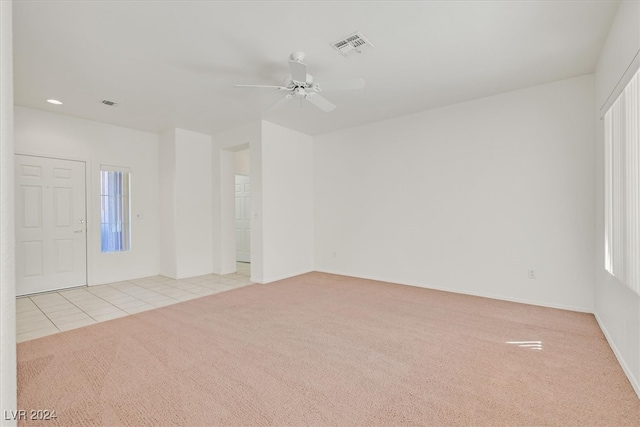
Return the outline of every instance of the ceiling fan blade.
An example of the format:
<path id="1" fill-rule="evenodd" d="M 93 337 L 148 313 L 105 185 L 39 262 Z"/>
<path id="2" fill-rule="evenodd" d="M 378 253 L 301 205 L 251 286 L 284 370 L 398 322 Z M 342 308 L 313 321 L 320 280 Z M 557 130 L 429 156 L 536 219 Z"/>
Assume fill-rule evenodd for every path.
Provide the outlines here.
<path id="1" fill-rule="evenodd" d="M 322 111 L 327 112 L 333 111 L 336 107 L 336 105 L 335 105 L 326 99 L 317 94 L 312 95 L 314 96 L 309 96 L 307 99 L 310 103 L 316 106 L 322 110 Z"/>
<path id="2" fill-rule="evenodd" d="M 298 82 L 305 83 L 307 76 L 307 65 L 301 62 L 297 61 L 289 61 L 289 66 L 291 75 L 293 80 Z"/>
<path id="3" fill-rule="evenodd" d="M 322 91 L 343 90 L 348 90 L 363 89 L 365 86 L 365 81 L 361 78 L 357 78 L 359 79 L 344 80 L 328 81 L 320 83 L 319 85 Z"/>
<path id="4" fill-rule="evenodd" d="M 275 110 L 280 107 L 284 104 L 288 102 L 288 101 L 293 98 L 283 97 L 265 109 L 264 112 L 270 111 L 271 110 Z"/>
<path id="5" fill-rule="evenodd" d="M 273 88 L 281 90 L 290 90 L 287 88 L 282 86 L 266 85 L 233 85 L 236 87 L 240 87 L 259 88 Z"/>

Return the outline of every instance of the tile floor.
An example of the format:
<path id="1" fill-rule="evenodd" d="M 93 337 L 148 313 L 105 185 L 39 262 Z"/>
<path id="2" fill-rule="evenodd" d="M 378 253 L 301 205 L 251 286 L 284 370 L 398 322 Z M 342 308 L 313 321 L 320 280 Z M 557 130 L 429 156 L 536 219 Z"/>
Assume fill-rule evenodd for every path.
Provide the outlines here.
<path id="1" fill-rule="evenodd" d="M 237 273 L 223 276 L 213 274 L 177 280 L 159 276 L 95 286 L 88 286 L 21 297 L 17 298 L 16 303 L 17 343 L 120 317 L 244 286 L 250 284 L 250 263 L 237 263 Z"/>

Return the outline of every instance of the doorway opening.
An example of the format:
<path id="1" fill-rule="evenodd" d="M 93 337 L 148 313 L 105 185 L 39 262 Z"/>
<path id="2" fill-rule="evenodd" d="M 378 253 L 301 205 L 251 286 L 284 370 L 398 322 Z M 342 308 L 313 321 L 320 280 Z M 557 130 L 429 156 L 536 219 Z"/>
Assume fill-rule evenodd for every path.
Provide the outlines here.
<path id="1" fill-rule="evenodd" d="M 250 238 L 251 232 L 250 228 L 251 216 L 250 218 L 251 206 L 250 177 L 243 175 L 235 175 L 235 224 L 236 246 L 236 261 L 240 263 L 251 263 L 250 244 Z"/>
<path id="2" fill-rule="evenodd" d="M 242 274 L 251 275 L 251 211 L 250 152 L 248 144 L 233 152 L 233 167 L 235 178 L 235 247 L 236 270 L 238 274 Z"/>

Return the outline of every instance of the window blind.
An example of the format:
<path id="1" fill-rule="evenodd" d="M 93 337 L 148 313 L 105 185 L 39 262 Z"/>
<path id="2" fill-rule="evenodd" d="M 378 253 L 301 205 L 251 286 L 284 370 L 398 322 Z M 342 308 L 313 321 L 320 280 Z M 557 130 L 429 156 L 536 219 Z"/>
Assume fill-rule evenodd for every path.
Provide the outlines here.
<path id="1" fill-rule="evenodd" d="M 604 119 L 605 137 L 605 264 L 606 270 L 637 293 L 640 294 L 640 71 L 636 73 L 605 115 Z"/>

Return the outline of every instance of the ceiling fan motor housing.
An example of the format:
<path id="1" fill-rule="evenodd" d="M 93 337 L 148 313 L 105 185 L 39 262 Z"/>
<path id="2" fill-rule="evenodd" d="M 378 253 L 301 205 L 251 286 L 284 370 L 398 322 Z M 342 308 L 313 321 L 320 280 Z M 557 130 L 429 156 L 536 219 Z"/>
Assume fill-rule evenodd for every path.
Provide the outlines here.
<path id="1" fill-rule="evenodd" d="M 296 87 L 294 90 L 294 96 L 297 98 L 305 98 L 307 97 L 307 93 L 304 87 Z"/>
<path id="2" fill-rule="evenodd" d="M 313 76 L 309 74 L 306 74 L 306 81 L 304 82 L 298 82 L 294 80 L 293 79 L 290 73 L 284 79 L 284 85 L 289 88 L 301 87 L 303 86 L 307 88 L 311 88 L 313 85 Z"/>
<path id="3" fill-rule="evenodd" d="M 305 59 L 305 53 L 303 52 L 293 52 L 290 56 L 290 60 L 292 61 L 301 62 Z"/>

